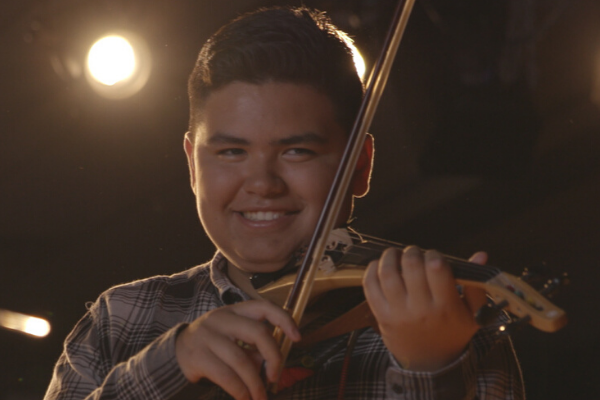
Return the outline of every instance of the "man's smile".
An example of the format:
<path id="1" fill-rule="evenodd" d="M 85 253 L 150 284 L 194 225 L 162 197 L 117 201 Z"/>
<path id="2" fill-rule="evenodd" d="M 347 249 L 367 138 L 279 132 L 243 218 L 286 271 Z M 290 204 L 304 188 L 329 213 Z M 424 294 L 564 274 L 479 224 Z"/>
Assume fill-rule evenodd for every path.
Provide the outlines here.
<path id="1" fill-rule="evenodd" d="M 284 212 L 270 211 L 258 211 L 256 212 L 242 212 L 243 217 L 252 221 L 270 221 L 278 219 L 284 215 Z"/>

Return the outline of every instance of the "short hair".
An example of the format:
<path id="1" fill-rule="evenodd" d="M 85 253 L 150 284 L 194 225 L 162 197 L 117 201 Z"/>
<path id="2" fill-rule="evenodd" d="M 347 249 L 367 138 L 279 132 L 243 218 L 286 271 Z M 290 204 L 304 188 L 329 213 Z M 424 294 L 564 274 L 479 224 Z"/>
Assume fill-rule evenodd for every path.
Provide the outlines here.
<path id="1" fill-rule="evenodd" d="M 349 133 L 362 101 L 364 87 L 354 64 L 352 41 L 344 32 L 335 27 L 325 13 L 304 7 L 264 8 L 237 18 L 221 28 L 204 44 L 188 82 L 188 91 L 190 103 L 190 132 L 194 131 L 202 107 L 212 92 L 236 81 L 257 84 L 276 82 L 307 84 L 328 96 L 332 101 L 338 122 Z"/>

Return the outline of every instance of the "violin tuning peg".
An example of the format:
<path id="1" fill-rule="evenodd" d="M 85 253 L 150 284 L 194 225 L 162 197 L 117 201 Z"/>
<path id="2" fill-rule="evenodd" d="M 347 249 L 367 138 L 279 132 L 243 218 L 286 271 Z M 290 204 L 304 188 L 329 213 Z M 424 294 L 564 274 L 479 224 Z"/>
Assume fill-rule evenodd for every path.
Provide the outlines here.
<path id="1" fill-rule="evenodd" d="M 498 317 L 502 311 L 509 303 L 505 300 L 497 304 L 489 303 L 483 306 L 476 312 L 475 317 L 475 321 L 481 326 L 486 326 L 496 321 Z"/>
<path id="2" fill-rule="evenodd" d="M 499 327 L 498 331 L 498 335 L 505 336 L 510 335 L 519 330 L 530 322 L 531 318 L 529 315 L 527 315 L 514 321 L 503 325 Z"/>
<path id="3" fill-rule="evenodd" d="M 565 272 L 558 277 L 548 280 L 540 291 L 541 294 L 547 297 L 551 297 L 555 295 L 559 291 L 561 287 L 568 285 L 570 283 L 570 279 L 567 273 Z"/>
<path id="4" fill-rule="evenodd" d="M 532 284 L 537 283 L 541 283 L 550 276 L 551 272 L 549 267 L 544 263 L 540 264 L 540 265 L 529 268 L 525 268 L 520 278 L 527 283 Z"/>

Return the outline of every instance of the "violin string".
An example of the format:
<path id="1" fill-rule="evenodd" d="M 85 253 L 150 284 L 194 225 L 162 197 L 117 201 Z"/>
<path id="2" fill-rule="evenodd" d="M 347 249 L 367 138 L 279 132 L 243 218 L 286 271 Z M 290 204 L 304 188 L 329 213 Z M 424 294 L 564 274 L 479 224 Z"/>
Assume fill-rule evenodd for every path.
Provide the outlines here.
<path id="1" fill-rule="evenodd" d="M 476 278 L 483 281 L 486 281 L 498 275 L 501 271 L 497 268 L 473 263 L 453 256 L 443 255 L 443 256 L 450 264 L 452 266 L 459 269 L 463 277 L 471 279 Z M 394 242 L 384 240 L 380 240 L 378 244 L 382 244 L 387 246 L 395 244 Z M 396 243 L 399 247 L 400 251 L 408 246 Z M 372 240 L 375 238 L 369 238 Z"/>
<path id="2" fill-rule="evenodd" d="M 499 269 L 492 267 L 473 263 L 454 257 L 444 255 L 444 257 L 453 268 L 457 278 L 463 278 L 472 280 L 476 280 L 484 282 L 494 277 L 501 272 Z M 356 249 L 367 249 L 370 247 L 359 244 L 352 246 Z M 390 243 L 378 243 L 381 247 L 382 252 L 385 248 L 390 247 Z M 403 246 L 399 249 L 401 250 L 407 246 Z M 352 252 L 351 248 L 348 252 Z"/>
<path id="3" fill-rule="evenodd" d="M 453 268 L 457 278 L 462 278 L 477 281 L 484 282 L 496 276 L 501 272 L 498 268 L 487 265 L 482 265 L 473 263 L 466 260 L 451 256 L 443 255 L 443 256 Z M 408 246 L 396 242 L 354 232 L 349 230 L 350 236 L 355 242 L 346 253 L 352 255 L 360 255 L 356 250 L 367 250 L 374 251 L 373 245 L 380 246 L 382 251 L 389 247 L 393 247 L 402 250 Z"/>
<path id="4" fill-rule="evenodd" d="M 453 270 L 457 279 L 466 279 L 474 281 L 485 282 L 497 275 L 495 268 L 491 270 L 487 269 L 489 267 L 476 264 L 471 264 L 464 262 L 455 262 L 449 259 L 449 263 Z M 359 244 L 353 246 L 344 254 L 359 256 L 365 255 L 359 251 L 361 249 L 373 251 L 373 247 L 362 246 Z"/>

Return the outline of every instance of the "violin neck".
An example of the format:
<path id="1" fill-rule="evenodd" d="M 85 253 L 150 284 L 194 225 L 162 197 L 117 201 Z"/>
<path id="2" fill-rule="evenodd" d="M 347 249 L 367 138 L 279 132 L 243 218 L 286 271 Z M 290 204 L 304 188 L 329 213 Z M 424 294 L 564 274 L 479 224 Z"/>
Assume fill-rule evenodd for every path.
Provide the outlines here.
<path id="1" fill-rule="evenodd" d="M 334 263 L 339 267 L 350 266 L 366 266 L 369 262 L 379 259 L 383 251 L 391 247 L 396 248 L 401 251 L 407 246 L 401 244 L 380 239 L 369 237 L 367 242 L 361 238 L 352 245 L 344 249 L 327 251 L 326 254 L 332 258 Z M 491 266 L 476 264 L 456 257 L 444 255 L 444 257 L 452 269 L 455 279 L 460 280 L 478 282 L 484 283 L 500 274 L 501 270 Z"/>

